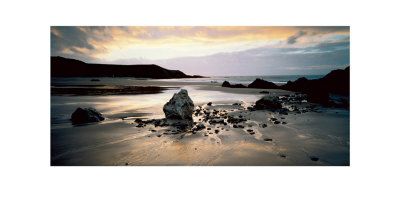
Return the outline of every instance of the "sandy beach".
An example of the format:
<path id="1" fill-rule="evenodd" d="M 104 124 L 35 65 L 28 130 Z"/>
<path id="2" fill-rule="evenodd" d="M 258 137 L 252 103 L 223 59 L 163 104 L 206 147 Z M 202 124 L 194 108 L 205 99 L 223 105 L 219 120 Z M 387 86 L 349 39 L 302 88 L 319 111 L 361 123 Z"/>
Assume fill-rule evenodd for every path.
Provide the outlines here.
<path id="1" fill-rule="evenodd" d="M 268 110 L 248 110 L 257 100 L 266 95 L 284 98 L 299 95 L 296 93 L 278 89 L 268 89 L 269 94 L 260 93 L 263 89 L 241 88 L 222 88 L 220 83 L 213 83 L 201 81 L 157 80 L 141 80 L 125 78 L 102 78 L 100 82 L 92 82 L 85 78 L 60 78 L 52 80 L 52 87 L 65 87 L 100 84 L 105 85 L 121 85 L 162 87 L 163 89 L 152 94 L 112 95 L 94 96 L 52 95 L 51 158 L 51 165 L 87 165 L 91 166 L 138 165 L 203 165 L 224 166 L 237 165 L 241 166 L 264 165 L 293 166 L 312 165 L 349 166 L 349 110 L 344 108 L 327 108 L 313 103 L 282 101 L 283 105 L 289 108 L 296 107 L 295 112 L 292 108 L 286 113 L 273 112 Z M 193 115 L 194 123 L 206 125 L 204 129 L 194 132 L 190 130 L 179 130 L 174 126 L 157 127 L 152 123 L 141 123 L 145 125 L 140 128 L 138 118 L 142 121 L 165 118 L 162 107 L 179 89 L 186 89 L 194 103 L 196 109 L 200 110 L 198 115 Z M 72 112 L 79 106 L 86 107 L 93 107 L 103 114 L 105 120 L 101 122 L 79 125 L 72 125 L 69 119 Z M 212 112 L 211 116 L 218 120 L 222 119 L 224 123 L 210 123 L 210 120 L 204 121 L 204 112 Z M 239 123 L 231 123 L 227 122 L 228 117 L 247 120 Z"/>

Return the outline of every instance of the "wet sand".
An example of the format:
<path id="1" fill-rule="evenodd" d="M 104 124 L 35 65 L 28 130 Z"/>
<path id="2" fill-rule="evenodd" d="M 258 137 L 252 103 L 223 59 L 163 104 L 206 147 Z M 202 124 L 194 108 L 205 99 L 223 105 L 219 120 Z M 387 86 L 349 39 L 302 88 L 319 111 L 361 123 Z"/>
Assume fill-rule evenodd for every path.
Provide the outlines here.
<path id="1" fill-rule="evenodd" d="M 76 97 L 52 96 L 51 160 L 52 165 L 165 165 L 213 165 L 217 166 L 234 165 L 269 165 L 291 166 L 314 165 L 334 165 L 345 166 L 349 165 L 349 110 L 340 108 L 325 108 L 315 104 L 312 110 L 306 108 L 313 104 L 305 103 L 295 104 L 301 111 L 289 111 L 287 115 L 265 110 L 253 111 L 246 109 L 266 94 L 259 94 L 265 89 L 231 88 L 222 88 L 219 83 L 192 82 L 188 83 L 156 80 L 141 80 L 125 81 L 124 85 L 178 87 L 164 91 L 160 94 L 96 97 Z M 196 107 L 201 106 L 202 110 L 209 111 L 215 110 L 236 118 L 241 117 L 248 120 L 240 123 L 212 124 L 203 121 L 204 115 L 194 116 L 194 122 L 205 124 L 206 128 L 200 131 L 192 132 L 188 130 L 176 134 L 172 132 L 176 129 L 170 126 L 162 127 L 156 127 L 150 123 L 143 127 L 137 127 L 136 119 L 159 119 L 163 118 L 162 106 L 179 88 L 188 89 L 189 95 L 194 102 Z M 93 106 L 105 115 L 106 121 L 77 126 L 73 126 L 68 120 L 68 116 L 78 106 Z M 272 96 L 293 95 L 292 92 L 281 90 L 268 90 Z M 281 122 L 275 125 L 273 118 Z M 207 102 L 213 102 L 212 106 L 207 106 Z M 239 124 L 244 128 L 233 128 Z M 231 105 L 235 103 L 240 105 Z"/>

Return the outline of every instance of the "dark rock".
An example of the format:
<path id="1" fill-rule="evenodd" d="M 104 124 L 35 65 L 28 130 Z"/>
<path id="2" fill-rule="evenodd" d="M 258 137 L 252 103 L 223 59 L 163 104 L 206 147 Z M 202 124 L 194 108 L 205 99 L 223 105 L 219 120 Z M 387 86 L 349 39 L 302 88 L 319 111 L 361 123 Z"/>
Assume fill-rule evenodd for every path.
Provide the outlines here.
<path id="1" fill-rule="evenodd" d="M 349 96 L 350 92 L 350 67 L 345 68 L 347 69 L 341 70 L 334 70 L 322 78 L 319 79 L 309 80 L 303 77 L 298 79 L 293 82 L 289 81 L 286 85 L 281 86 L 282 89 L 300 92 L 307 94 L 307 101 L 309 102 L 325 104 L 329 103 L 329 93 L 338 94 Z"/>
<path id="2" fill-rule="evenodd" d="M 218 134 L 219 132 L 219 130 L 215 130 L 215 133 Z"/>
<path id="3" fill-rule="evenodd" d="M 231 88 L 245 88 L 247 87 L 242 84 L 234 84 L 229 87 Z"/>
<path id="4" fill-rule="evenodd" d="M 277 89 L 278 87 L 278 86 L 271 82 L 260 79 L 257 78 L 257 79 L 247 86 L 250 88 L 269 89 Z"/>
<path id="5" fill-rule="evenodd" d="M 247 87 L 241 84 L 231 84 L 227 81 L 224 81 L 222 85 L 222 87 L 238 88 L 245 88 Z"/>
<path id="6" fill-rule="evenodd" d="M 269 94 L 271 92 L 267 91 L 262 91 L 259 93 L 265 94 Z"/>
<path id="7" fill-rule="evenodd" d="M 286 108 L 282 108 L 278 110 L 279 114 L 286 115 L 288 115 L 288 111 L 290 111 Z"/>
<path id="8" fill-rule="evenodd" d="M 318 157 L 314 156 L 310 156 L 310 159 L 313 161 L 318 161 L 320 159 Z"/>
<path id="9" fill-rule="evenodd" d="M 271 141 L 273 140 L 269 138 L 265 138 L 264 141 Z"/>
<path id="10" fill-rule="evenodd" d="M 235 118 L 231 116 L 228 116 L 227 122 L 229 123 L 236 124 L 238 123 L 247 121 L 247 119 L 243 118 Z"/>
<path id="11" fill-rule="evenodd" d="M 174 94 L 170 101 L 164 105 L 163 110 L 167 119 L 189 120 L 193 120 L 192 115 L 194 109 L 194 105 L 193 102 L 188 95 L 188 94 L 187 90 L 181 88 L 180 92 Z"/>
<path id="12" fill-rule="evenodd" d="M 274 124 L 280 124 L 280 121 L 274 121 Z"/>
<path id="13" fill-rule="evenodd" d="M 282 107 L 281 103 L 280 103 L 278 98 L 274 97 L 272 97 L 264 96 L 264 97 L 257 101 L 256 102 L 255 108 L 258 110 L 262 110 L 266 109 L 273 110 L 281 109 Z"/>
<path id="14" fill-rule="evenodd" d="M 191 76 L 184 73 L 178 70 L 169 70 L 154 64 L 148 65 L 141 64 L 139 65 L 128 65 L 106 64 L 100 64 L 86 63 L 78 60 L 61 57 L 57 56 L 57 57 L 51 56 L 51 77 L 125 77 L 148 78 L 162 79 L 169 78 L 202 78 L 202 76 L 196 75 Z"/>
<path id="15" fill-rule="evenodd" d="M 262 127 L 263 128 L 267 127 L 267 124 L 263 124 Z"/>
<path id="16" fill-rule="evenodd" d="M 178 121 L 171 124 L 171 126 L 173 126 L 179 129 L 183 130 L 189 128 L 191 125 L 191 123 L 187 123 L 186 121 Z"/>
<path id="17" fill-rule="evenodd" d="M 256 108 L 254 107 L 247 107 L 247 110 L 252 111 L 256 111 Z"/>
<path id="18" fill-rule="evenodd" d="M 211 106 L 212 104 L 212 102 L 207 103 L 208 106 Z"/>
<path id="19" fill-rule="evenodd" d="M 222 85 L 222 87 L 230 87 L 231 85 L 228 81 L 224 81 Z"/>
<path id="20" fill-rule="evenodd" d="M 77 124 L 83 123 L 96 122 L 103 121 L 104 119 L 104 118 L 101 113 L 97 111 L 93 108 L 82 108 L 78 107 L 73 113 L 71 116 L 72 123 Z"/>
<path id="21" fill-rule="evenodd" d="M 200 131 L 206 128 L 204 124 L 197 124 L 195 128 L 192 129 L 195 131 Z"/>

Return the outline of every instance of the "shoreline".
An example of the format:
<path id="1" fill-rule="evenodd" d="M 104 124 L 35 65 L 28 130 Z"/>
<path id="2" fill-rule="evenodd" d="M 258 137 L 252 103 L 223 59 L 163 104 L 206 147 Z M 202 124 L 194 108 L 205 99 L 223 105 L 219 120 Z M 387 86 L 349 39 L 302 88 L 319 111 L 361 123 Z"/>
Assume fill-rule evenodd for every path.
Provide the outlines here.
<path id="1" fill-rule="evenodd" d="M 52 142 L 51 148 L 52 156 L 51 162 L 52 166 L 88 165 L 92 166 L 103 165 L 107 166 L 112 165 L 216 165 L 220 166 L 241 165 L 274 165 L 285 166 L 318 165 L 334 165 L 349 166 L 349 110 L 337 108 L 326 108 L 316 105 L 315 111 L 307 107 L 310 103 L 298 104 L 299 111 L 289 111 L 288 114 L 263 110 L 251 111 L 246 109 L 264 95 L 275 96 L 290 96 L 296 93 L 279 89 L 267 89 L 270 94 L 261 94 L 266 89 L 240 88 L 226 88 L 217 83 L 206 83 L 202 82 L 194 83 L 153 80 L 128 80 L 129 83 L 139 86 L 178 87 L 165 90 L 157 94 L 94 96 L 52 96 L 52 112 L 56 113 L 52 117 L 64 117 L 64 121 L 52 120 L 51 138 Z M 189 95 L 193 100 L 195 105 L 211 111 L 219 111 L 235 118 L 247 118 L 246 122 L 237 123 L 244 128 L 234 128 L 235 123 L 215 124 L 202 121 L 202 116 L 194 116 L 194 121 L 204 123 L 206 128 L 194 134 L 189 131 L 173 134 L 173 127 L 156 127 L 151 123 L 143 127 L 137 127 L 136 119 L 148 120 L 163 119 L 162 106 L 178 89 L 184 88 L 189 90 Z M 82 102 L 92 105 L 105 114 L 106 120 L 102 122 L 78 126 L 68 125 L 67 115 L 79 105 L 87 105 Z M 60 108 L 66 110 L 64 115 L 60 115 Z M 275 125 L 273 118 L 281 122 Z M 205 105 L 210 101 L 212 106 Z M 217 114 L 215 117 L 222 117 Z"/>

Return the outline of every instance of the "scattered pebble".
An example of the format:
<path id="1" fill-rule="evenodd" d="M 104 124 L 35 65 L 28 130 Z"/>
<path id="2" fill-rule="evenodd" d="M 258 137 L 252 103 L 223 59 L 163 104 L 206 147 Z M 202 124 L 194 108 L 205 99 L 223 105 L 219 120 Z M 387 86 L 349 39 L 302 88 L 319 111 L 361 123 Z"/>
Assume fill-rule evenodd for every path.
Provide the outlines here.
<path id="1" fill-rule="evenodd" d="M 264 141 L 271 141 L 273 140 L 269 138 L 265 138 Z"/>

